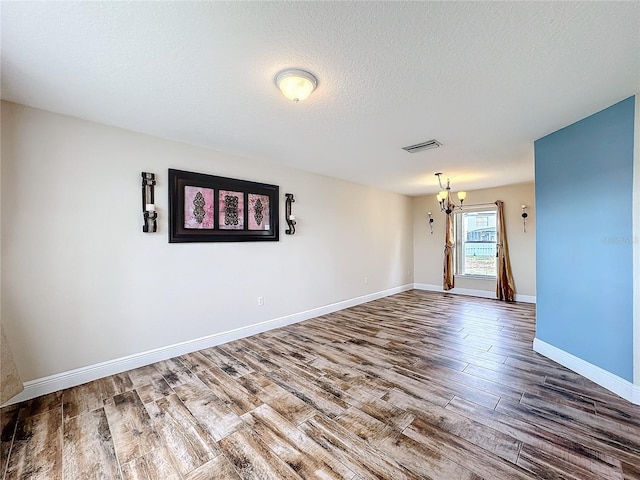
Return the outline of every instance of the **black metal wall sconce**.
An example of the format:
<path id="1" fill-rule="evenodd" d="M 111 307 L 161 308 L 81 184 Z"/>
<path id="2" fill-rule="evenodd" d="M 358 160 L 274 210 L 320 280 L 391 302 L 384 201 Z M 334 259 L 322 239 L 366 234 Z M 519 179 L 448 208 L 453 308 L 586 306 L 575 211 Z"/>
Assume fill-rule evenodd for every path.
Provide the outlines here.
<path id="1" fill-rule="evenodd" d="M 142 172 L 142 208 L 144 221 L 143 232 L 157 232 L 157 212 L 155 211 L 154 196 L 154 187 L 156 184 L 155 175 L 154 173 Z"/>
<path id="2" fill-rule="evenodd" d="M 527 211 L 526 213 L 527 206 L 523 204 L 524 205 L 521 205 L 522 210 L 522 214 L 521 214 L 523 221 L 523 233 L 526 233 L 526 219 L 528 216 Z"/>
<path id="3" fill-rule="evenodd" d="M 294 195 L 290 193 L 285 194 L 286 199 L 285 204 L 285 216 L 288 227 L 284 234 L 291 235 L 295 234 L 295 226 L 296 224 L 295 217 L 292 213 L 292 204 L 295 200 Z"/>
<path id="4" fill-rule="evenodd" d="M 430 212 L 428 212 L 429 221 L 430 233 L 433 234 L 433 226 L 434 220 L 432 217 L 432 213 Z"/>

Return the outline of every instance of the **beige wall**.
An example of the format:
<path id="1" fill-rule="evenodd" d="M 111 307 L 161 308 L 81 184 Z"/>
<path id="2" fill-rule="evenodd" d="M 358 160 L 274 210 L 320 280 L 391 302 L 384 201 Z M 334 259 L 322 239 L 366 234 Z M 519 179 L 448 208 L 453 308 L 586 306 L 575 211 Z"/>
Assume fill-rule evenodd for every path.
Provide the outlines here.
<path id="1" fill-rule="evenodd" d="M 413 283 L 413 229 L 410 198 L 376 189 L 118 129 L 8 103 L 2 103 L 2 288 L 1 309 L 2 321 L 24 380 L 31 380 L 231 330 Z M 285 224 L 280 227 L 280 242 L 169 244 L 167 238 L 167 168 L 173 168 L 280 185 L 281 199 L 287 191 L 295 194 L 294 213 L 298 220 L 296 236 L 284 235 Z M 159 233 L 142 234 L 140 171 L 157 173 L 156 201 L 159 214 Z M 264 306 L 257 306 L 257 296 L 264 296 Z"/>
<path id="2" fill-rule="evenodd" d="M 526 183 L 497 188 L 472 191 L 468 192 L 466 202 L 470 204 L 503 200 L 507 230 L 507 237 L 510 250 L 510 257 L 517 295 L 536 296 L 535 283 L 535 228 L 534 183 Z M 442 281 L 444 238 L 444 214 L 440 212 L 435 195 L 414 197 L 413 202 L 415 283 L 435 287 L 442 287 Z M 462 289 L 495 292 L 495 281 L 476 279 L 466 279 L 458 277 L 455 280 L 456 288 L 453 293 Z M 521 204 L 528 205 L 527 232 L 523 233 L 521 213 Z M 427 214 L 431 210 L 434 220 L 434 231 L 432 236 L 429 232 Z"/>

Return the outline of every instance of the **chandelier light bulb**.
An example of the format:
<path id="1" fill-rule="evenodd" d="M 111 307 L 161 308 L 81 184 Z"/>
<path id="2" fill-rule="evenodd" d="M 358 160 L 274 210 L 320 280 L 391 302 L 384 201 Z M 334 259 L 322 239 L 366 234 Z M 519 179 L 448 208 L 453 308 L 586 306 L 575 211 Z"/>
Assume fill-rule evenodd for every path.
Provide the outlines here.
<path id="1" fill-rule="evenodd" d="M 451 191 L 450 182 L 448 178 L 445 186 L 444 187 L 441 177 L 443 173 L 435 173 L 435 175 L 438 179 L 438 184 L 442 190 L 438 193 L 436 197 L 440 205 L 441 210 L 448 215 L 452 213 L 455 209 L 462 209 L 462 204 L 466 198 L 467 192 L 463 191 L 456 193 L 460 204 L 456 205 L 453 200 L 451 195 Z"/>

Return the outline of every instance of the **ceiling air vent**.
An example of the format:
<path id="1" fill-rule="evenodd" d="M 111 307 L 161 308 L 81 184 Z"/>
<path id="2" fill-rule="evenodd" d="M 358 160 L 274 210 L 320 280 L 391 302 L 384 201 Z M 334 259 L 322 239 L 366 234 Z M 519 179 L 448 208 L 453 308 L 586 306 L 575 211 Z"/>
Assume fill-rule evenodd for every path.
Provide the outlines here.
<path id="1" fill-rule="evenodd" d="M 411 146 L 403 147 L 401 148 L 405 150 L 410 153 L 415 153 L 419 151 L 437 148 L 443 145 L 438 141 L 433 139 Z"/>

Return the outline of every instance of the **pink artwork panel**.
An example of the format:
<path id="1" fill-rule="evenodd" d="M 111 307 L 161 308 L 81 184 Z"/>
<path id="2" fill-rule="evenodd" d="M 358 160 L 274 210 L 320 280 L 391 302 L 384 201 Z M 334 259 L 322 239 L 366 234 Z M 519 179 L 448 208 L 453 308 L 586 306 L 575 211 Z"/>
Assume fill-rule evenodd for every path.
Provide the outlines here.
<path id="1" fill-rule="evenodd" d="M 256 194 L 248 194 L 248 230 L 269 230 L 270 226 L 269 207 L 269 196 Z"/>
<path id="2" fill-rule="evenodd" d="M 244 198 L 243 193 L 223 190 L 220 190 L 218 194 L 219 210 L 219 228 L 223 230 L 244 230 Z"/>
<path id="3" fill-rule="evenodd" d="M 184 186 L 184 229 L 214 229 L 214 189 L 191 186 Z"/>

